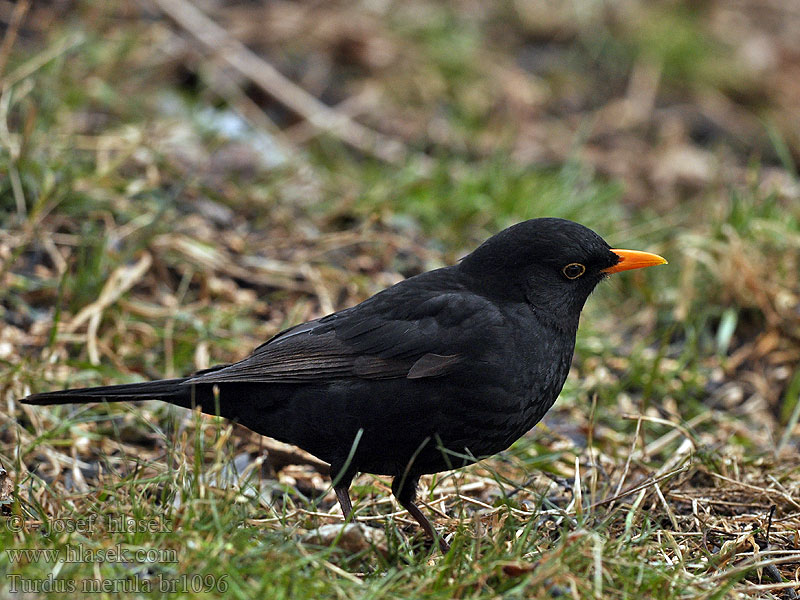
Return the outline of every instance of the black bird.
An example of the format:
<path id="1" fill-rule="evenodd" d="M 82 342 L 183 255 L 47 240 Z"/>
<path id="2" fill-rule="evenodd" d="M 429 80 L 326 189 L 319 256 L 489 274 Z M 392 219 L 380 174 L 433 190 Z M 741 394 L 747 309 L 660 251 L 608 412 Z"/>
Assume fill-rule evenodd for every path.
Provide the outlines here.
<path id="1" fill-rule="evenodd" d="M 593 231 L 577 223 L 552 217 L 524 221 L 496 234 L 456 264 L 411 277 L 350 308 L 283 330 L 238 363 L 218 366 L 184 378 L 33 394 L 22 401 L 37 405 L 157 399 L 183 407 L 201 406 L 204 412 L 232 419 L 256 432 L 301 447 L 330 464 L 334 488 L 345 517 L 352 511 L 348 488 L 357 471 L 393 476 L 392 492 L 432 539 L 437 539 L 433 526 L 414 503 L 419 476 L 456 468 L 504 450 L 538 422 L 555 402 L 570 369 L 581 308 L 597 284 L 610 273 L 667 263 L 662 257 L 644 252 L 613 249 Z"/>

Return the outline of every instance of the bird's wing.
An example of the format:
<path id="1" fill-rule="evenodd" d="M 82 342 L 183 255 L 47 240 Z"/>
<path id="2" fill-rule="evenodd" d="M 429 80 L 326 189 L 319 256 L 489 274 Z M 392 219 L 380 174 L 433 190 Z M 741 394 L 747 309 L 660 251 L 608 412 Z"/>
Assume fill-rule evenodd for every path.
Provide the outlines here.
<path id="1" fill-rule="evenodd" d="M 499 310 L 486 299 L 463 290 L 447 291 L 425 288 L 395 286 L 354 307 L 287 329 L 260 346 L 247 358 L 235 364 L 187 380 L 187 384 L 238 382 L 272 382 L 299 383 L 351 377 L 370 379 L 408 378 L 415 379 L 440 376 L 450 372 L 463 362 L 464 357 L 477 352 L 487 329 L 502 319 Z"/>

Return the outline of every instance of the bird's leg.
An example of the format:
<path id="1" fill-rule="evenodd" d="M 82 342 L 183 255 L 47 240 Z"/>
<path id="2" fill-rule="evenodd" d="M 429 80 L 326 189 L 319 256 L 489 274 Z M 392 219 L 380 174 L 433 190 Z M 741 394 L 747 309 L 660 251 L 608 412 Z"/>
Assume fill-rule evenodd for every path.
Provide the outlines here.
<path id="1" fill-rule="evenodd" d="M 338 485 L 334 487 L 334 490 L 343 513 L 345 520 L 348 520 L 352 512 L 352 504 L 349 495 L 349 481 L 347 485 Z"/>
<path id="2" fill-rule="evenodd" d="M 345 519 L 348 520 L 352 512 L 352 503 L 349 494 L 349 487 L 356 472 L 337 461 L 332 461 L 330 468 L 330 475 L 335 493 Z"/>
<path id="3" fill-rule="evenodd" d="M 430 521 L 413 502 L 416 494 L 416 489 L 418 481 L 418 477 L 411 477 L 407 475 L 395 477 L 392 484 L 392 492 L 399 502 L 419 524 L 429 538 L 433 541 L 437 542 L 442 552 L 447 553 L 450 548 L 449 544 L 437 534 Z"/>
<path id="4" fill-rule="evenodd" d="M 404 502 L 400 501 L 401 504 L 417 521 L 431 540 L 437 542 L 442 552 L 446 554 L 450 549 L 449 545 L 434 529 L 431 523 L 418 507 L 411 501 Z"/>

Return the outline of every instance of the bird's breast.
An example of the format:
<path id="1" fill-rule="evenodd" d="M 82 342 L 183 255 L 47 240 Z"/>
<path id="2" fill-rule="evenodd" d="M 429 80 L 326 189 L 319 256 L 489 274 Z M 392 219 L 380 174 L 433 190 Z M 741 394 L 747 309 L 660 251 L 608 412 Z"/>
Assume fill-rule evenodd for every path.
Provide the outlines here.
<path id="1" fill-rule="evenodd" d="M 514 364 L 515 380 L 519 383 L 512 388 L 517 401 L 520 419 L 518 430 L 514 432 L 518 437 L 533 427 L 553 405 L 562 389 L 571 365 L 575 342 L 575 333 L 569 329 L 565 330 L 540 317 L 527 306 L 516 313 L 517 322 L 521 324 L 515 331 L 512 355 L 507 357 L 507 364 Z"/>

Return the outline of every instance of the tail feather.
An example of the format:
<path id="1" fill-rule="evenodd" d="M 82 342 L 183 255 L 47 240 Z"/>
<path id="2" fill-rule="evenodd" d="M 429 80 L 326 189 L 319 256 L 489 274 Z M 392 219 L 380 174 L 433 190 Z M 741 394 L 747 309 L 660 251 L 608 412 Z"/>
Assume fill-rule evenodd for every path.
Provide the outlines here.
<path id="1" fill-rule="evenodd" d="M 194 401 L 198 404 L 202 402 L 198 396 L 199 386 L 183 385 L 190 378 L 177 378 L 138 383 L 85 388 L 79 388 L 33 394 L 21 400 L 24 404 L 41 405 L 52 405 L 78 403 L 159 400 L 185 407 L 191 407 Z"/>

